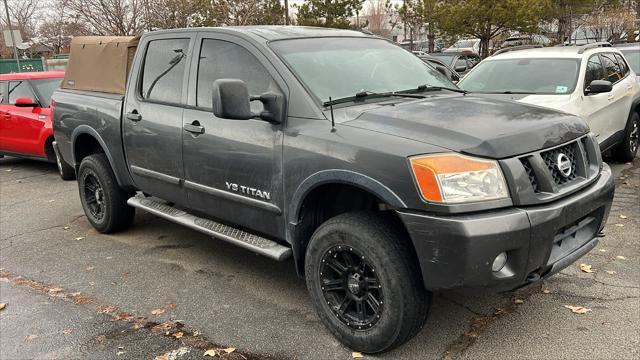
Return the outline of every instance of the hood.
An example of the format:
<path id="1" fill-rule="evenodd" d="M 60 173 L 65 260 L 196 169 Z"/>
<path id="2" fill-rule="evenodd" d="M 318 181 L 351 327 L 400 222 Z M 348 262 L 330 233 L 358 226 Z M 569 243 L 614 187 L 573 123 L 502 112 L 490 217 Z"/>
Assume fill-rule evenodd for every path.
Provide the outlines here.
<path id="1" fill-rule="evenodd" d="M 575 116 L 539 107 L 470 95 L 463 96 L 457 94 L 453 96 L 434 96 L 423 100 L 381 105 L 374 107 L 369 106 L 354 114 L 357 108 L 351 108 L 349 112 L 354 115 L 351 120 L 344 121 L 343 125 L 379 132 L 431 144 L 457 152 L 497 159 L 509 157 L 542 149 L 569 141 L 588 132 L 588 127 L 584 121 Z"/>
<path id="2" fill-rule="evenodd" d="M 567 105 L 571 100 L 571 94 L 563 95 L 556 94 L 552 95 L 548 94 L 486 94 L 476 93 L 475 95 L 487 98 L 505 100 L 517 101 L 526 104 L 541 106 L 561 111 L 565 111 Z"/>

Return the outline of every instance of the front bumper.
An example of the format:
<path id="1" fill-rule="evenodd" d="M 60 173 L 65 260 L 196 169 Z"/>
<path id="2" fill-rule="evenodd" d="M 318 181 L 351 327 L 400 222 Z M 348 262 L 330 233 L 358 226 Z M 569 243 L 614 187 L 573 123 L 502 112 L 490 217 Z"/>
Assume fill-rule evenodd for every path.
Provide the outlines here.
<path id="1" fill-rule="evenodd" d="M 491 288 L 496 291 L 510 290 L 547 277 L 566 267 L 595 247 L 598 241 L 598 234 L 606 222 L 614 195 L 614 180 L 610 169 L 605 163 L 598 180 L 578 193 L 545 205 L 512 208 L 472 214 L 453 216 L 437 216 L 405 211 L 397 211 L 413 242 L 420 264 L 425 287 L 430 290 L 438 290 L 464 287 L 471 288 Z M 502 252 L 507 252 L 507 262 L 501 271 L 492 272 L 492 264 L 496 256 Z"/>

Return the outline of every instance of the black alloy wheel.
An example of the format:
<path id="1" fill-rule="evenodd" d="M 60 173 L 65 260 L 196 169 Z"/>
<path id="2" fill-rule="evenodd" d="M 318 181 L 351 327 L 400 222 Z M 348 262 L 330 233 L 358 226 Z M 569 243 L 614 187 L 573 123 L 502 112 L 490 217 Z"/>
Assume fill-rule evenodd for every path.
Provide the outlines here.
<path id="1" fill-rule="evenodd" d="M 383 290 L 374 268 L 367 261 L 364 255 L 354 247 L 336 246 L 327 251 L 323 257 L 319 275 L 325 300 L 337 317 L 346 325 L 355 330 L 364 330 L 373 326 L 379 320 L 383 310 Z"/>
<path id="2" fill-rule="evenodd" d="M 105 202 L 105 197 L 103 188 L 96 176 L 92 173 L 86 173 L 84 177 L 84 189 L 85 201 L 90 214 L 96 222 L 100 222 L 104 218 L 106 205 Z"/>

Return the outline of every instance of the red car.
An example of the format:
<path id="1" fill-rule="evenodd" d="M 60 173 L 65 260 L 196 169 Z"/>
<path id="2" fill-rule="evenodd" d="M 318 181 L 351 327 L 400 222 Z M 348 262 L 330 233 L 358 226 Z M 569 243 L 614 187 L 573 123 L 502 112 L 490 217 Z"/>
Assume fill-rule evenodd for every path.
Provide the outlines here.
<path id="1" fill-rule="evenodd" d="M 62 177 L 67 178 L 73 175 L 72 169 L 65 163 L 60 162 L 53 148 L 51 94 L 59 87 L 65 72 L 49 71 L 51 72 L 30 72 L 7 74 L 0 74 L 0 157 L 7 155 L 57 163 Z"/>

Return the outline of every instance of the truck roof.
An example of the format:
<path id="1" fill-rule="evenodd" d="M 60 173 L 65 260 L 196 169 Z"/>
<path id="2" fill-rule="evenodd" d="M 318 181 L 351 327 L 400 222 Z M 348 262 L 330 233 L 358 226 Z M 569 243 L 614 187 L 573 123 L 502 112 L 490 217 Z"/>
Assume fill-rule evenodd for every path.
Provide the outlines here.
<path id="1" fill-rule="evenodd" d="M 5 74 L 0 74 L 0 80 L 15 80 L 36 79 L 61 78 L 63 78 L 65 74 L 65 71 L 43 71 L 41 72 L 25 72 Z"/>
<path id="2" fill-rule="evenodd" d="M 171 32 L 180 31 L 200 31 L 233 32 L 251 35 L 254 37 L 258 37 L 268 41 L 298 38 L 331 37 L 369 37 L 370 35 L 359 31 L 317 27 L 295 26 L 272 25 L 263 25 L 259 26 L 239 26 L 217 27 L 205 27 L 181 29 L 173 29 L 154 31 L 153 33 Z"/>

